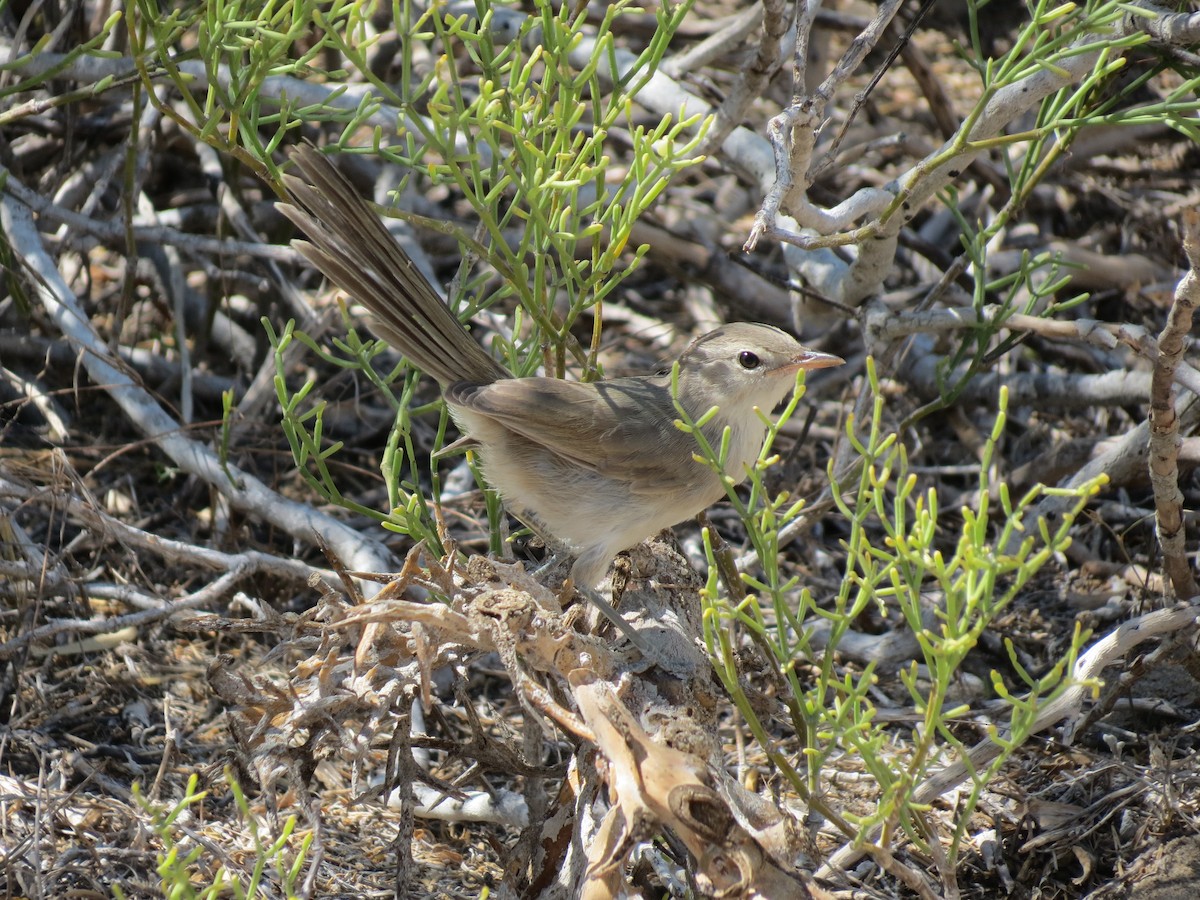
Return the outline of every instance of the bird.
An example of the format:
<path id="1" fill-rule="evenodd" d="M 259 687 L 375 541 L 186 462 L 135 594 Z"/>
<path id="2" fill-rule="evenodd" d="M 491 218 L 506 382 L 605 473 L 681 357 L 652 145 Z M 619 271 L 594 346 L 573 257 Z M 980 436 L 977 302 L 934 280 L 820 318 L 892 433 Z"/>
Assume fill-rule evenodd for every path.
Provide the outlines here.
<path id="1" fill-rule="evenodd" d="M 307 237 L 291 243 L 307 260 L 372 314 L 372 330 L 418 369 L 435 379 L 462 439 L 454 444 L 476 452 L 485 482 L 498 493 L 507 510 L 553 546 L 565 547 L 574 558 L 569 574 L 574 586 L 593 589 L 601 582 L 616 554 L 699 513 L 726 494 L 724 478 L 696 458 L 696 437 L 678 428 L 671 374 L 639 375 L 585 383 L 549 377 L 514 377 L 470 335 L 373 210 L 327 156 L 308 143 L 295 147 L 290 157 L 300 174 L 284 173 L 282 180 L 288 199 L 279 208 Z M 693 339 L 679 357 L 675 397 L 694 422 L 718 408 L 700 429 L 713 447 L 720 447 L 725 428 L 729 435 L 723 474 L 740 483 L 761 450 L 767 427 L 759 411 L 771 412 L 793 389 L 797 372 L 842 365 L 843 358 L 806 347 L 784 330 L 761 323 L 728 323 Z"/>

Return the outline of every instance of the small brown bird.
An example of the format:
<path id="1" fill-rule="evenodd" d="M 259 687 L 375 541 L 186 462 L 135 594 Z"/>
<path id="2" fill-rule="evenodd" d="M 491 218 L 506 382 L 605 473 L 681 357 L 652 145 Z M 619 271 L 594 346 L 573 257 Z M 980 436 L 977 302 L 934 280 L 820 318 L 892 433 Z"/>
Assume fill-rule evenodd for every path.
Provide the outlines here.
<path id="1" fill-rule="evenodd" d="M 576 556 L 571 572 L 575 585 L 591 589 L 601 580 L 615 554 L 698 513 L 726 494 L 720 477 L 695 459 L 696 438 L 676 428 L 670 375 L 636 376 L 586 384 L 545 377 L 515 378 L 480 347 L 442 301 L 371 208 L 326 157 L 310 146 L 299 146 L 291 156 L 303 177 L 283 176 L 292 204 L 279 207 L 310 239 L 292 244 L 332 281 L 372 311 L 375 332 L 419 368 L 437 380 L 454 421 L 478 455 L 484 476 L 510 511 L 548 541 L 566 545 Z M 731 430 L 726 474 L 740 482 L 761 449 L 766 430 L 756 410 L 770 411 L 793 389 L 796 371 L 841 365 L 842 358 L 807 348 L 778 328 L 759 324 L 729 324 L 696 338 L 679 357 L 678 399 L 695 420 L 716 405 L 720 410 L 702 429 L 712 446 L 719 446 L 724 428 Z"/>

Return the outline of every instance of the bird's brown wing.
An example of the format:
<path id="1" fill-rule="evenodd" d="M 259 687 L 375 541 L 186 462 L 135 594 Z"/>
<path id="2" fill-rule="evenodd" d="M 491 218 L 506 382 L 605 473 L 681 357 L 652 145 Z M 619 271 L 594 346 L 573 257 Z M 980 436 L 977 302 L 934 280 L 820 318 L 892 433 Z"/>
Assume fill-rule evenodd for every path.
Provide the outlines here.
<path id="1" fill-rule="evenodd" d="M 520 436 L 567 461 L 607 477 L 627 480 L 634 493 L 651 496 L 674 493 L 712 474 L 693 459 L 694 439 L 673 426 L 676 416 L 665 377 L 622 378 L 589 384 L 546 378 L 507 379 L 489 384 L 454 384 L 444 391 L 450 406 L 462 408 Z"/>

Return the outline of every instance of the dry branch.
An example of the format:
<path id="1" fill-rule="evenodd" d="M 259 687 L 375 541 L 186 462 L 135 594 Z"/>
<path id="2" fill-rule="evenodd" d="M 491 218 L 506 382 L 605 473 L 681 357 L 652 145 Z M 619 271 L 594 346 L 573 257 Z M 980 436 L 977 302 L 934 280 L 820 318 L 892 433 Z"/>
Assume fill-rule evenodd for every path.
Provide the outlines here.
<path id="1" fill-rule="evenodd" d="M 1184 496 L 1179 486 L 1178 457 L 1181 441 L 1173 388 L 1175 371 L 1182 365 L 1194 311 L 1200 299 L 1200 213 L 1194 207 L 1186 210 L 1183 219 L 1183 245 L 1190 267 L 1179 283 L 1166 323 L 1159 337 L 1150 398 L 1149 424 L 1150 428 L 1149 469 L 1155 498 L 1157 533 L 1163 556 L 1164 566 L 1177 598 L 1188 601 L 1200 593 L 1186 552 L 1183 516 Z"/>
<path id="2" fill-rule="evenodd" d="M 309 505 L 285 499 L 253 476 L 230 465 L 226 467 L 212 450 L 188 438 L 180 426 L 127 372 L 95 331 L 70 288 L 43 247 L 28 208 L 6 192 L 0 203 L 0 222 L 17 258 L 28 268 L 33 293 L 49 317 L 82 355 L 83 365 L 94 383 L 101 386 L 139 431 L 153 440 L 163 453 L 182 469 L 197 476 L 237 507 L 273 523 L 304 542 L 316 532 L 356 569 L 385 570 L 391 555 L 381 545 Z"/>

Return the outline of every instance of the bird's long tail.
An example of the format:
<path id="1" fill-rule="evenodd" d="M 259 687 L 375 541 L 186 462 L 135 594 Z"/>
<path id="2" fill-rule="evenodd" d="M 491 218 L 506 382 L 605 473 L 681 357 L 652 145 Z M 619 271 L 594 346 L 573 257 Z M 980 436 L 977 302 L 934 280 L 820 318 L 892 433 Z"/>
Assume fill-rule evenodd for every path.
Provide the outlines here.
<path id="1" fill-rule="evenodd" d="M 333 282 L 370 310 L 375 319 L 373 330 L 410 361 L 444 386 L 462 381 L 491 382 L 510 374 L 480 347 L 442 301 L 374 211 L 330 161 L 312 146 L 300 145 L 290 155 L 303 177 L 283 175 L 284 185 L 292 202 L 280 204 L 279 209 L 308 236 L 308 241 L 294 240 L 292 245 Z"/>

